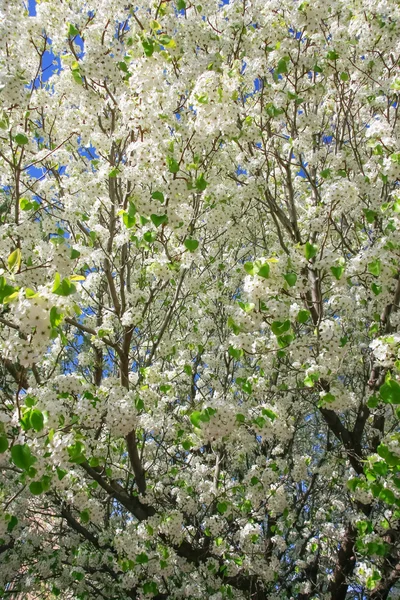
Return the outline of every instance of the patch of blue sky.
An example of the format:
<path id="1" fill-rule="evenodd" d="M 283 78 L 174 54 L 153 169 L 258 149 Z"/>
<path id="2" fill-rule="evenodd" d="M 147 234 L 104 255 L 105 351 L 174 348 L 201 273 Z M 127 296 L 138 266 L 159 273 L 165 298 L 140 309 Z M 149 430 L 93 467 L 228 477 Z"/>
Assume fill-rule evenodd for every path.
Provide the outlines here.
<path id="1" fill-rule="evenodd" d="M 30 177 L 37 179 L 39 179 L 45 175 L 47 171 L 45 167 L 29 166 L 26 170 Z"/>
<path id="2" fill-rule="evenodd" d="M 81 35 L 76 35 L 73 39 L 74 43 L 80 48 L 80 52 L 76 52 L 77 57 L 81 59 L 82 58 L 84 57 L 85 53 L 84 46 L 84 42 L 80 36 Z"/>
<path id="3" fill-rule="evenodd" d="M 96 151 L 96 148 L 91 145 L 86 147 L 80 146 L 78 149 L 78 153 L 82 156 L 89 159 L 90 160 L 94 160 L 99 158 L 99 156 Z M 80 143 L 80 141 L 78 138 L 78 143 Z"/>
<path id="4" fill-rule="evenodd" d="M 296 171 L 296 176 L 303 177 L 301 178 L 306 178 L 306 176 L 307 176 L 305 171 L 302 167 L 297 173 Z"/>
<path id="5" fill-rule="evenodd" d="M 28 10 L 29 16 L 36 16 L 36 0 L 28 0 Z"/>

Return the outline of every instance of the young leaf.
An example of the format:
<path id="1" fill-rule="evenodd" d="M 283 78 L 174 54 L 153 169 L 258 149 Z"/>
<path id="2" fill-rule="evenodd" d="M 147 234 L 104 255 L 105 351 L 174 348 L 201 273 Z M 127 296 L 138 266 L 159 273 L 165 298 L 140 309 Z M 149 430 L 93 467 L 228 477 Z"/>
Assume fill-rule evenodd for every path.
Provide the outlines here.
<path id="1" fill-rule="evenodd" d="M 21 146 L 24 145 L 26 145 L 29 141 L 28 137 L 24 134 L 21 133 L 14 136 L 14 139 L 17 144 Z"/>
<path id="2" fill-rule="evenodd" d="M 203 174 L 201 174 L 196 180 L 195 185 L 197 190 L 200 191 L 204 191 L 206 188 L 208 184 L 206 180 L 205 179 Z"/>
<path id="3" fill-rule="evenodd" d="M 296 283 L 297 279 L 297 275 L 294 273 L 287 273 L 283 275 L 286 281 L 290 287 L 294 287 Z"/>
<path id="4" fill-rule="evenodd" d="M 7 450 L 9 446 L 7 437 L 5 435 L 1 435 L 0 438 L 0 454 L 3 454 Z"/>
<path id="5" fill-rule="evenodd" d="M 176 174 L 179 170 L 179 163 L 172 157 L 167 157 L 167 163 L 169 172 Z"/>
<path id="6" fill-rule="evenodd" d="M 196 240 L 192 239 L 186 239 L 184 243 L 185 247 L 191 252 L 193 252 L 198 248 L 199 244 L 200 243 Z"/>
<path id="7" fill-rule="evenodd" d="M 166 214 L 162 215 L 151 214 L 150 218 L 152 222 L 157 228 L 168 221 L 168 218 Z"/>
<path id="8" fill-rule="evenodd" d="M 255 275 L 256 272 L 254 264 L 251 262 L 248 262 L 244 263 L 244 270 L 250 275 Z"/>
<path id="9" fill-rule="evenodd" d="M 12 252 L 9 256 L 7 260 L 8 266 L 10 271 L 15 272 L 13 271 L 18 271 L 19 268 L 21 263 L 21 250 L 18 248 Z"/>
<path id="10" fill-rule="evenodd" d="M 310 317 L 311 315 L 310 311 L 303 309 L 301 310 L 300 310 L 297 316 L 297 321 L 302 324 L 306 323 Z"/>
<path id="11" fill-rule="evenodd" d="M 43 493 L 43 486 L 41 482 L 31 482 L 29 486 L 29 488 L 30 492 L 34 495 L 39 495 Z"/>
<path id="12" fill-rule="evenodd" d="M 43 428 L 44 426 L 44 417 L 42 412 L 37 409 L 35 409 L 31 411 L 30 416 L 30 421 L 31 425 L 36 432 L 40 432 Z"/>
<path id="13" fill-rule="evenodd" d="M 26 444 L 22 445 L 18 444 L 11 447 L 11 457 L 14 464 L 19 468 L 26 471 L 37 461 L 36 457 L 32 456 L 29 446 Z"/>
<path id="14" fill-rule="evenodd" d="M 164 202 L 164 195 L 163 193 L 159 191 L 156 191 L 152 193 L 151 197 L 156 200 L 162 203 Z"/>
<path id="15" fill-rule="evenodd" d="M 332 273 L 337 280 L 340 280 L 342 275 L 344 271 L 344 267 L 342 266 L 332 266 L 330 269 Z"/>
<path id="16" fill-rule="evenodd" d="M 310 260 L 316 256 L 318 250 L 317 246 L 308 242 L 307 242 L 305 246 L 305 256 L 307 260 Z"/>
<path id="17" fill-rule="evenodd" d="M 258 276 L 265 278 L 269 278 L 270 272 L 270 266 L 267 262 L 260 267 L 260 268 L 257 273 Z"/>

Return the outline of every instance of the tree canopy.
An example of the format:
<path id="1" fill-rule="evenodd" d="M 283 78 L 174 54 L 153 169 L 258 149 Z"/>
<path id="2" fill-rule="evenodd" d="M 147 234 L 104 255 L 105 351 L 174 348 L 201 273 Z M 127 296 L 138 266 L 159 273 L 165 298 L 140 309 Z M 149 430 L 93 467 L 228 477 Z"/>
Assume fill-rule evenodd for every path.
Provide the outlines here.
<path id="1" fill-rule="evenodd" d="M 223 0 L 137 0 L 44 0 L 28 3 L 7 0 L 0 8 L 0 597 L 105 600 L 226 600 L 387 600 L 400 594 L 400 186 L 400 7 L 397 0 Z"/>

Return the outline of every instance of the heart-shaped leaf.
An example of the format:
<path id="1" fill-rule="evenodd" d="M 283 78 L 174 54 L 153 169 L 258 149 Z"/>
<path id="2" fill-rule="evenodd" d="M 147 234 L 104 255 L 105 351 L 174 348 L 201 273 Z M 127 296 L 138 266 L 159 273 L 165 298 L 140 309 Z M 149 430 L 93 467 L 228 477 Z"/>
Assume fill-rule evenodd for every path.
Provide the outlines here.
<path id="1" fill-rule="evenodd" d="M 150 218 L 153 224 L 157 227 L 167 222 L 168 218 L 166 214 L 162 215 L 151 214 Z"/>
<path id="2" fill-rule="evenodd" d="M 199 245 L 199 241 L 192 239 L 186 239 L 184 243 L 185 247 L 191 252 L 193 252 L 197 249 Z"/>

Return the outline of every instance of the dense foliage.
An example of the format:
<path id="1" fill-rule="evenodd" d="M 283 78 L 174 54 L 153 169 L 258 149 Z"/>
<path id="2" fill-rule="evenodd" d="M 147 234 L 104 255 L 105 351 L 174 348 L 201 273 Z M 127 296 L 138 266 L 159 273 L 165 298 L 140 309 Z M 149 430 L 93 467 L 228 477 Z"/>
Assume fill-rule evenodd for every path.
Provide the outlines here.
<path id="1" fill-rule="evenodd" d="M 216 0 L 137 0 L 46 0 L 26 6 L 19 0 L 6 0 L 0 6 L 0 358 L 0 594 L 67 599 L 249 599 L 254 600 L 395 598 L 400 589 L 400 273 L 400 62 L 400 7 L 397 0 L 233 0 L 223 4 Z"/>

